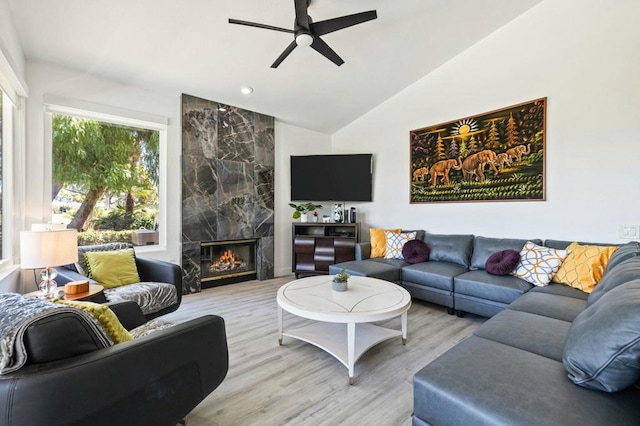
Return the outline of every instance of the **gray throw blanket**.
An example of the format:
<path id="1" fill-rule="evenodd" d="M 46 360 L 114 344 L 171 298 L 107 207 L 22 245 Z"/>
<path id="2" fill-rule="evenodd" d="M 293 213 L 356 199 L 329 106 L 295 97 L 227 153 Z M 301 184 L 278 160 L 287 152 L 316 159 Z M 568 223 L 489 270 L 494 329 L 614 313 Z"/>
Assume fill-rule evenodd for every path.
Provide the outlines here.
<path id="1" fill-rule="evenodd" d="M 106 347 L 111 346 L 112 342 L 92 315 L 80 309 L 64 305 L 55 304 L 33 297 L 27 297 L 14 293 L 0 293 L 0 375 L 15 371 L 25 365 L 27 359 L 27 355 L 23 340 L 24 334 L 28 326 L 43 318 L 67 312 L 74 314 L 83 319 L 94 332 L 99 341 Z"/>

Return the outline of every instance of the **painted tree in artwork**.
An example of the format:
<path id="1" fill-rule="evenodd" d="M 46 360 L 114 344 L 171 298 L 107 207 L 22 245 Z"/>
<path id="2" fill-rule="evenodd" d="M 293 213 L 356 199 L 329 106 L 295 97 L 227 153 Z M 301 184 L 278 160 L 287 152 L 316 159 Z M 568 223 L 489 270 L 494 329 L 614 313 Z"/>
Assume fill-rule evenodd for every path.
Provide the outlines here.
<path id="1" fill-rule="evenodd" d="M 459 150 L 459 156 L 464 158 L 470 154 L 466 141 L 463 139 L 462 141 L 461 139 Z"/>
<path id="2" fill-rule="evenodd" d="M 475 153 L 481 150 L 477 140 L 474 135 L 471 135 L 468 146 L 470 153 Z"/>
<path id="3" fill-rule="evenodd" d="M 448 152 L 449 158 L 457 158 L 459 151 L 457 143 L 455 139 L 456 138 L 452 138 L 451 142 L 449 145 Z"/>
<path id="4" fill-rule="evenodd" d="M 412 158 L 412 164 L 414 170 L 424 165 L 428 158 L 430 154 L 428 145 L 425 139 L 412 132 L 411 134 Z"/>
<path id="5" fill-rule="evenodd" d="M 533 139 L 542 141 L 542 138 L 534 138 L 535 135 L 543 131 L 544 123 L 544 100 L 540 99 L 535 101 L 526 108 L 523 112 L 522 122 L 520 130 L 523 143 Z"/>
<path id="6" fill-rule="evenodd" d="M 507 147 L 513 147 L 520 144 L 520 139 L 519 132 L 517 128 L 517 123 L 513 116 L 513 113 L 510 113 L 510 116 L 507 122 L 506 131 L 506 143 Z"/>
<path id="7" fill-rule="evenodd" d="M 446 158 L 446 150 L 444 142 L 440 135 L 438 135 L 438 139 L 436 140 L 435 153 L 436 160 L 442 160 Z"/>
<path id="8" fill-rule="evenodd" d="M 499 132 L 496 124 L 496 120 L 491 120 L 490 122 L 488 134 L 486 141 L 486 146 L 495 151 L 501 148 Z"/>

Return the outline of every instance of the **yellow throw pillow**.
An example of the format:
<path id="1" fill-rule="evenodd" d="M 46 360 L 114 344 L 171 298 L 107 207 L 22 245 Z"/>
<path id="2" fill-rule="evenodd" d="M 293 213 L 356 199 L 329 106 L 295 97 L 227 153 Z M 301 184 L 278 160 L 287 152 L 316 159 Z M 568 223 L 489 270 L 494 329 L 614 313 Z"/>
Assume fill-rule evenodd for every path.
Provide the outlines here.
<path id="1" fill-rule="evenodd" d="M 618 248 L 617 246 L 607 246 L 581 245 L 576 242 L 572 242 L 566 249 L 570 252 L 558 270 L 553 279 L 554 282 L 565 284 L 583 291 L 590 294 L 602 277 L 604 271 L 611 256 Z"/>
<path id="2" fill-rule="evenodd" d="M 101 284 L 106 288 L 112 288 L 140 282 L 135 261 L 135 251 L 131 248 L 118 250 L 87 252 L 85 254 L 89 268 L 90 274 L 89 276 Z"/>
<path id="3" fill-rule="evenodd" d="M 386 253 L 387 244 L 387 240 L 385 235 L 385 231 L 388 232 L 399 233 L 403 230 L 399 228 L 397 229 L 370 229 L 370 233 L 371 251 L 370 258 L 384 258 Z"/>
<path id="4" fill-rule="evenodd" d="M 132 336 L 122 325 L 115 314 L 113 312 L 108 306 L 96 303 L 83 301 L 70 301 L 59 299 L 57 299 L 53 302 L 79 308 L 93 315 L 98 321 L 107 334 L 110 336 L 114 343 L 121 343 L 127 341 L 132 340 Z"/>

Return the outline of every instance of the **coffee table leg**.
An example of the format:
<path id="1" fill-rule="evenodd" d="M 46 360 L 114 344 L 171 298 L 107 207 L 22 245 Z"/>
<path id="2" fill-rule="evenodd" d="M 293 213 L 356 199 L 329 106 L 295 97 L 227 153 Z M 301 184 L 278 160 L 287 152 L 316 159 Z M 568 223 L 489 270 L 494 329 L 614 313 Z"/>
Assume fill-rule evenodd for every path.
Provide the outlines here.
<path id="1" fill-rule="evenodd" d="M 355 323 L 347 323 L 348 357 L 349 382 L 350 385 L 352 385 L 354 380 L 355 346 Z"/>
<path id="2" fill-rule="evenodd" d="M 403 346 L 404 345 L 406 345 L 407 337 L 407 326 L 408 312 L 406 312 L 401 315 L 402 339 Z"/>
<path id="3" fill-rule="evenodd" d="M 282 345 L 283 339 L 283 312 L 282 308 L 278 305 L 278 333 L 279 331 L 278 339 L 279 345 Z"/>

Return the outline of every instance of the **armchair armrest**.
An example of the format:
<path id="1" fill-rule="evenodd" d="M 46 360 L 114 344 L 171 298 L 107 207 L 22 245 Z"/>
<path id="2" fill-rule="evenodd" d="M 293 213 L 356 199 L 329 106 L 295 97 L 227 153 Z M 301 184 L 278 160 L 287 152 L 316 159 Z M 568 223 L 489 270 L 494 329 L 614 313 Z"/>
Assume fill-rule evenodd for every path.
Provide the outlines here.
<path id="1" fill-rule="evenodd" d="M 155 259 L 136 257 L 136 264 L 141 281 L 160 282 L 172 284 L 176 287 L 178 299 L 178 305 L 180 304 L 182 296 L 182 271 L 180 266 L 172 263 Z"/>
<path id="2" fill-rule="evenodd" d="M 46 364 L 32 365 L 7 375 L 0 376 L 0 409 L 7 424 L 49 425 L 80 424 L 102 425 L 125 424 L 145 425 L 176 424 L 221 383 L 228 371 L 228 353 L 224 323 L 221 317 L 210 315 L 160 330 L 144 337 L 71 358 Z"/>
<path id="3" fill-rule="evenodd" d="M 98 282 L 79 273 L 67 268 L 63 266 L 56 267 L 58 275 L 55 279 L 59 286 L 64 286 L 64 284 L 74 281 L 83 280 L 88 280 L 90 284 L 98 284 Z"/>

